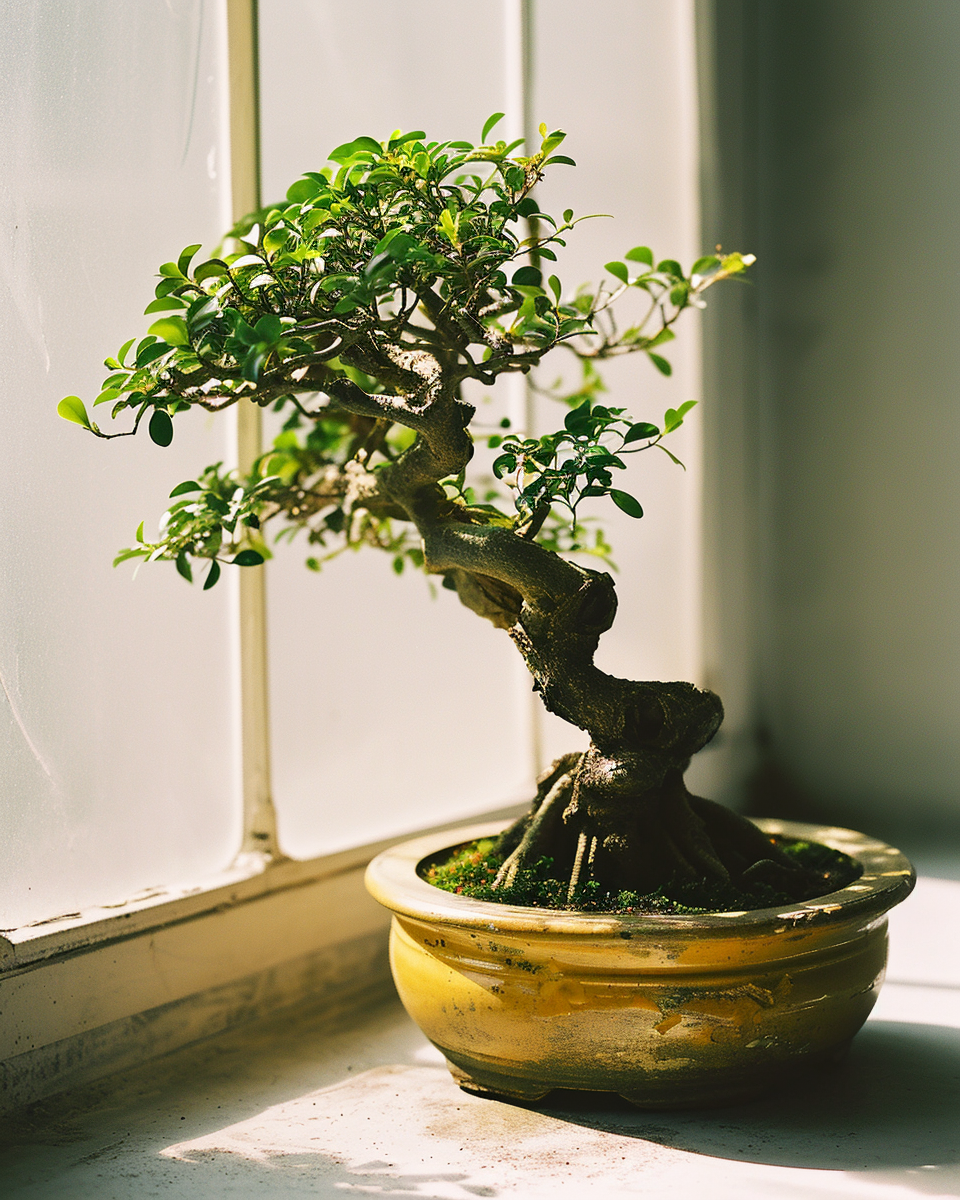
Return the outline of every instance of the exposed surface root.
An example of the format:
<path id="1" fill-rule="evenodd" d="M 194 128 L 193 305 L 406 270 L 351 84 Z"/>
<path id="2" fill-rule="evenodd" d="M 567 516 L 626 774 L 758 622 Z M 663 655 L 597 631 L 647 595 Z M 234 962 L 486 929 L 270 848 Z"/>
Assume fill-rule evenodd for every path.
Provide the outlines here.
<path id="1" fill-rule="evenodd" d="M 749 891 L 760 883 L 790 899 L 799 900 L 822 892 L 822 879 L 799 864 L 746 819 L 719 804 L 688 793 L 679 769 L 670 769 L 657 787 L 629 788 L 630 763 L 621 763 L 622 770 L 613 772 L 615 787 L 598 785 L 595 746 L 582 755 L 572 754 L 557 760 L 541 778 L 530 810 L 501 835 L 495 852 L 503 860 L 492 887 L 511 888 L 521 871 L 529 871 L 546 859 L 552 860 L 551 877 L 566 884 L 568 903 L 587 883 L 594 882 L 606 895 L 624 892 L 648 895 L 667 885 L 705 885 Z M 636 773 L 646 783 L 650 772 L 642 769 Z M 600 778 L 609 784 L 610 772 Z"/>

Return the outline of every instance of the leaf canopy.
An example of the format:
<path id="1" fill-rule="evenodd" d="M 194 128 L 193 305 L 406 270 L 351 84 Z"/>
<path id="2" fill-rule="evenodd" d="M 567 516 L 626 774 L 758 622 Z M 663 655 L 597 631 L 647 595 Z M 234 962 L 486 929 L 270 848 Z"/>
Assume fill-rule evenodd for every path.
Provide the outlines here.
<path id="1" fill-rule="evenodd" d="M 544 275 L 583 216 L 542 212 L 535 190 L 546 169 L 573 161 L 555 152 L 566 136 L 541 125 L 539 149 L 527 154 L 503 140 L 488 142 L 504 114 L 495 112 L 483 125 L 479 147 L 468 141 L 431 142 L 423 131 L 396 131 L 382 143 L 364 134 L 334 148 L 326 166 L 293 182 L 282 201 L 250 214 L 235 226 L 212 258 L 198 242 L 161 266 L 146 337 L 128 340 L 113 358 L 95 404 L 110 404 L 112 419 L 132 414 L 132 427 L 115 434 L 95 426 L 79 396 L 60 401 L 59 415 L 104 438 L 136 432 L 143 421 L 157 446 L 170 446 L 178 414 L 195 406 L 216 412 L 245 399 L 283 414 L 283 430 L 249 477 L 241 478 L 217 464 L 174 488 L 156 543 L 143 542 L 118 557 L 171 558 L 184 578 L 192 579 L 191 558 L 212 559 L 203 587 L 214 587 L 223 562 L 253 566 L 271 555 L 260 529 L 270 519 L 282 525 L 277 537 L 293 539 L 300 531 L 329 557 L 347 546 L 373 545 L 390 553 L 395 564 L 424 565 L 417 531 L 380 484 L 384 471 L 416 454 L 425 429 L 417 409 L 423 362 L 433 362 L 454 395 L 468 378 L 490 387 L 505 373 L 527 373 L 555 349 L 568 350 L 584 369 L 575 385 L 546 390 L 568 410 L 559 430 L 533 439 L 511 431 L 488 438 L 497 451 L 483 493 L 461 475 L 441 483 L 462 521 L 501 524 L 556 551 L 585 549 L 576 514 L 581 501 L 606 497 L 633 518 L 643 515 L 638 500 L 612 483 L 630 454 L 653 447 L 680 424 L 693 401 L 668 411 L 662 428 L 601 403 L 600 360 L 642 350 L 661 374 L 670 375 L 670 363 L 655 351 L 673 338 L 673 323 L 713 282 L 743 272 L 753 258 L 737 254 L 703 256 L 686 272 L 674 258 L 656 261 L 648 246 L 634 246 L 604 268 L 613 279 L 566 294 L 559 274 Z M 651 304 L 645 319 L 621 332 L 612 317 L 613 300 L 640 292 Z M 467 424 L 474 409 L 459 399 Z M 595 553 L 610 550 L 598 533 Z"/>

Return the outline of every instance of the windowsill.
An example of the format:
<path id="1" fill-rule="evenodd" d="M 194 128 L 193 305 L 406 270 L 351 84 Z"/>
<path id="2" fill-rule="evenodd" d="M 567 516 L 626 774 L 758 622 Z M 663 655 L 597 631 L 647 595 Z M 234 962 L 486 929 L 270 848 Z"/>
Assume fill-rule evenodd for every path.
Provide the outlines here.
<path id="1" fill-rule="evenodd" d="M 310 999 L 318 1005 L 364 1003 L 390 985 L 386 947 L 390 915 L 365 892 L 363 877 L 368 860 L 392 842 L 386 840 L 315 860 L 269 860 L 253 854 L 222 875 L 176 893 L 160 890 L 111 909 L 96 909 L 8 932 L 0 941 L 0 1111 L 8 1111 L 128 1068 Z M 521 804 L 488 815 L 509 816 L 522 810 Z M 475 821 L 475 817 L 449 821 L 447 829 Z"/>
<path id="2" fill-rule="evenodd" d="M 518 815 L 527 805 L 519 803 L 476 815 L 462 816 L 425 829 L 359 846 L 335 854 L 304 860 L 286 858 L 274 859 L 254 853 L 240 856 L 230 868 L 197 884 L 177 889 L 152 888 L 122 903 L 100 906 L 0 931 L 0 972 L 154 929 L 250 901 L 267 894 L 298 887 L 364 868 L 378 853 L 401 840 L 437 830 L 468 825 L 483 820 Z"/>
<path id="3" fill-rule="evenodd" d="M 954 1085 L 960 1064 L 960 948 L 953 934 L 960 919 L 960 882 L 923 878 L 915 896 L 891 915 L 892 948 L 889 977 L 876 1009 L 844 1065 L 786 1096 L 774 1094 L 761 1102 L 705 1112 L 655 1113 L 590 1101 L 538 1111 L 468 1096 L 456 1088 L 437 1054 L 392 1000 L 343 1017 L 305 1013 L 258 1022 L 29 1109 L 6 1125 L 11 1147 L 4 1170 L 6 1196 L 115 1196 L 131 1200 L 161 1193 L 200 1198 L 239 1195 L 336 1197 L 351 1192 L 383 1192 L 460 1200 L 475 1196 L 557 1197 L 662 1195 L 767 1200 L 772 1196 L 877 1198 L 910 1194 L 956 1195 L 960 1186 L 960 1102 Z"/>

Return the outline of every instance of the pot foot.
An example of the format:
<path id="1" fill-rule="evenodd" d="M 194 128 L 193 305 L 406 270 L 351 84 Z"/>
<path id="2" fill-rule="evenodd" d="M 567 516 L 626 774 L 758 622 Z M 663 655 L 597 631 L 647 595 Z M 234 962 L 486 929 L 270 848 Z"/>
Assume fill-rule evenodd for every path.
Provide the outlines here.
<path id="1" fill-rule="evenodd" d="M 534 1104 L 544 1099 L 552 1089 L 535 1083 L 508 1076 L 500 1076 L 493 1072 L 484 1072 L 481 1078 L 474 1073 L 469 1073 L 447 1059 L 447 1065 L 451 1075 L 459 1087 L 465 1092 L 489 1099 L 499 1099 L 528 1104 Z"/>

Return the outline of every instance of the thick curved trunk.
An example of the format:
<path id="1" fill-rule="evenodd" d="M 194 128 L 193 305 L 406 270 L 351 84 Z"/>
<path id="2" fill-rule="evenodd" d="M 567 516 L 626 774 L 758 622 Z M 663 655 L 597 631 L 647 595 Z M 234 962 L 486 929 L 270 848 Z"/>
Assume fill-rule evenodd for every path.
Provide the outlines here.
<path id="1" fill-rule="evenodd" d="M 568 880 L 569 893 L 591 878 L 606 892 L 649 892 L 670 881 L 711 880 L 739 885 L 762 880 L 799 896 L 810 882 L 749 822 L 718 805 L 688 794 L 682 779 L 691 757 L 711 739 L 723 720 L 719 697 L 683 682 L 636 682 L 603 673 L 593 662 L 600 636 L 612 625 L 618 605 L 612 577 L 577 566 L 501 525 L 480 523 L 483 517 L 448 500 L 438 480 L 459 473 L 469 460 L 473 449 L 466 427 L 473 413 L 428 355 L 410 355 L 402 367 L 423 381 L 416 394 L 405 397 L 370 396 L 342 381 L 333 391 L 342 407 L 368 415 L 388 415 L 418 430 L 417 441 L 400 459 L 377 472 L 378 490 L 410 515 L 422 537 L 426 570 L 446 575 L 467 607 L 509 632 L 531 672 L 536 690 L 549 710 L 591 734 L 588 751 L 559 760 L 541 780 L 530 812 L 502 836 L 501 849 L 507 855 L 498 882 L 509 883 L 521 868 L 552 857 L 557 878 Z"/>

